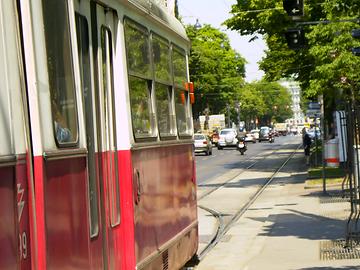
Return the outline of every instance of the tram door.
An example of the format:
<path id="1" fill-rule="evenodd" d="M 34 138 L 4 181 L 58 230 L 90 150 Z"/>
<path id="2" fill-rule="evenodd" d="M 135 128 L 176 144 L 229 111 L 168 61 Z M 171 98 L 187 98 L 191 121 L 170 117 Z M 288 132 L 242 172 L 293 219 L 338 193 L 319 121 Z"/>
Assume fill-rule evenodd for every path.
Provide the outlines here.
<path id="1" fill-rule="evenodd" d="M 28 124 L 25 114 L 26 110 L 25 85 L 22 79 L 24 76 L 22 67 L 20 39 L 17 13 L 17 9 L 15 1 L 0 1 L 0 48 L 0 269 L 4 270 L 11 269 L 16 269 L 20 270 L 31 269 L 30 230 L 30 222 L 34 220 L 30 217 L 29 204 L 29 199 L 32 193 L 31 163 L 31 150 L 29 149 Z"/>
<path id="2" fill-rule="evenodd" d="M 116 15 L 112 10 L 99 5 L 93 2 L 79 1 L 76 7 L 76 21 L 79 56 L 84 104 L 85 120 L 87 137 L 88 157 L 89 195 L 91 245 L 90 249 L 91 257 L 95 260 L 91 263 L 93 268 L 120 269 L 121 258 L 119 249 L 115 253 L 115 235 L 120 223 L 120 197 L 116 143 L 115 110 L 113 71 L 114 42 L 116 35 L 115 29 Z"/>

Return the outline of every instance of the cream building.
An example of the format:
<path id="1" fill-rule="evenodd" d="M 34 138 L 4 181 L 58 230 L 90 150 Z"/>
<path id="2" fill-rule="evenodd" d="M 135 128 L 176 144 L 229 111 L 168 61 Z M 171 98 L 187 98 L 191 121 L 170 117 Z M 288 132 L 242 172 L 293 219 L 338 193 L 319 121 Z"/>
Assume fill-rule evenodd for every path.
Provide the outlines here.
<path id="1" fill-rule="evenodd" d="M 279 82 L 283 87 L 287 88 L 290 93 L 292 97 L 292 104 L 293 118 L 287 120 L 288 124 L 296 126 L 305 124 L 304 123 L 304 115 L 300 107 L 300 103 L 301 89 L 298 82 L 295 81 L 290 79 L 291 80 L 280 80 Z"/>

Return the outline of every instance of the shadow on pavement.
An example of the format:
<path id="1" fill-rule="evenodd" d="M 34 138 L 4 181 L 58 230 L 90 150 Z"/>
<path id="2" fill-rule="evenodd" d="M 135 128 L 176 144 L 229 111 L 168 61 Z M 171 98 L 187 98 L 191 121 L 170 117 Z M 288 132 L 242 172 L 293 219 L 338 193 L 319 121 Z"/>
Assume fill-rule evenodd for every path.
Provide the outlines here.
<path id="1" fill-rule="evenodd" d="M 291 214 L 270 215 L 267 221 L 273 221 L 273 223 L 265 227 L 265 232 L 260 234 L 261 236 L 276 237 L 282 237 L 294 236 L 302 239 L 317 240 L 333 240 L 345 237 L 345 228 L 346 222 L 343 220 L 317 215 L 306 213 L 292 209 L 288 209 L 286 210 L 293 213 Z"/>

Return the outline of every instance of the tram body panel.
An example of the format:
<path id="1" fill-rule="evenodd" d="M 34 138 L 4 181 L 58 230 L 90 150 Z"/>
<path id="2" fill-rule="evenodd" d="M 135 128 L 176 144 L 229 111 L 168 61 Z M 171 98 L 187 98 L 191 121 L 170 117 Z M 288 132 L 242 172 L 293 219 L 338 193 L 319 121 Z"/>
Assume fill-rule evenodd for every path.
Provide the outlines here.
<path id="1" fill-rule="evenodd" d="M 121 215 L 120 231 L 116 238 L 116 246 L 121 252 L 122 258 L 121 265 L 121 269 L 135 269 L 136 267 L 135 249 L 134 228 L 134 215 L 133 194 L 132 171 L 131 154 L 130 150 L 120 150 L 118 153 L 119 183 L 120 189 Z M 115 252 L 117 257 L 119 252 Z"/>
<path id="2" fill-rule="evenodd" d="M 46 235 L 47 255 L 47 267 L 50 269 L 89 269 L 89 253 L 88 251 L 89 241 L 88 220 L 86 184 L 87 178 L 85 172 L 86 166 L 86 162 L 85 158 L 70 158 L 68 159 L 50 160 L 45 162 L 46 176 L 44 192 L 45 196 Z"/>
<path id="3" fill-rule="evenodd" d="M 175 239 L 180 236 L 183 231 L 189 227 L 196 227 L 197 214 L 196 205 L 196 189 L 193 179 L 192 170 L 187 169 L 192 166 L 192 145 L 184 144 L 182 145 L 158 147 L 132 151 L 132 156 L 134 171 L 138 174 L 135 178 L 138 191 L 134 191 L 139 194 L 135 205 L 135 227 L 136 257 L 139 264 L 168 244 L 174 244 L 181 241 Z M 196 247 L 194 245 L 192 250 L 187 250 L 189 254 L 182 254 L 185 258 L 177 258 L 178 261 L 184 260 L 190 254 L 194 254 Z"/>
<path id="4" fill-rule="evenodd" d="M 1 203 L 0 212 L 1 219 L 0 224 L 0 245 L 1 249 L 0 258 L 0 269 L 13 269 L 14 265 L 17 265 L 18 257 L 18 252 L 17 248 L 18 244 L 18 239 L 16 229 L 16 219 L 17 214 L 15 211 L 15 203 L 16 199 L 14 189 L 15 191 L 15 179 L 14 168 L 10 167 L 4 168 L 0 166 L 0 205 Z"/>
<path id="5" fill-rule="evenodd" d="M 151 33 L 153 27 L 168 40 L 168 47 L 174 41 L 187 48 L 185 32 L 179 22 L 169 27 L 166 20 L 158 20 L 153 12 L 144 17 L 145 10 L 127 1 L 106 1 L 107 4 L 91 1 L 5 1 L 0 3 L 0 25 L 0 38 L 7 37 L 0 45 L 0 137 L 3 143 L 0 147 L 0 203 L 3 207 L 0 211 L 0 269 L 114 269 L 133 270 L 138 266 L 142 269 L 161 269 L 164 265 L 164 258 L 168 257 L 170 268 L 178 268 L 195 253 L 197 244 L 196 189 L 194 181 L 191 134 L 187 136 L 188 142 L 184 143 L 177 135 L 174 122 L 172 137 L 167 146 L 158 136 L 151 139 L 156 147 L 130 147 L 139 143 L 134 139 L 130 103 L 123 23 L 125 14 L 141 21 Z M 66 121 L 65 127 L 71 132 L 70 139 L 60 139 L 57 132 L 58 122 L 56 106 Z M 14 2 L 21 11 L 22 38 L 15 22 L 17 10 Z M 135 185 L 134 170 L 139 172 L 139 185 Z M 85 28 L 88 36 L 77 36 L 79 30 Z M 175 18 L 163 14 L 164 18 L 174 22 Z M 172 93 L 172 84 L 165 83 L 168 90 Z M 151 78 L 147 78 L 147 86 L 152 85 Z M 134 202 L 138 193 L 140 201 Z M 88 43 L 79 45 L 85 39 Z M 26 72 L 22 74 L 22 64 Z"/>
<path id="6" fill-rule="evenodd" d="M 30 223 L 35 217 L 30 216 L 31 208 L 30 198 L 32 193 L 31 162 L 29 156 L 31 152 L 28 147 L 29 143 L 29 138 L 28 121 L 25 115 L 26 108 L 25 87 L 19 25 L 18 18 L 18 11 L 15 1 L 1 1 L 0 6 L 0 117 L 0 202 L 1 207 L 0 212 L 0 269 L 17 269 L 22 270 L 31 269 L 33 261 L 31 259 L 33 255 L 31 242 L 32 238 Z"/>

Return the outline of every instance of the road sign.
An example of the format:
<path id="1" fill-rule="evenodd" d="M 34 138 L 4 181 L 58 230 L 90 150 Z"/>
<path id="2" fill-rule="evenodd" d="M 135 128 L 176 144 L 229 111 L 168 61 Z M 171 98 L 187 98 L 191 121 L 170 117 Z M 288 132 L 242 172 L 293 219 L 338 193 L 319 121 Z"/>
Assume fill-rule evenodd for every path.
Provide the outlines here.
<path id="1" fill-rule="evenodd" d="M 289 16 L 295 17 L 302 16 L 304 15 L 303 10 L 303 0 L 283 0 L 283 7 Z"/>
<path id="2" fill-rule="evenodd" d="M 309 102 L 308 105 L 308 109 L 316 110 L 320 110 L 320 104 L 317 102 Z"/>

